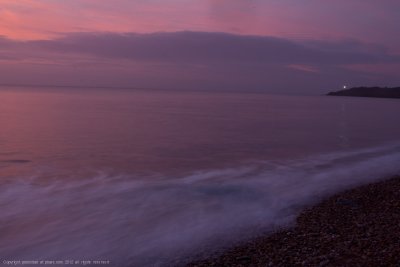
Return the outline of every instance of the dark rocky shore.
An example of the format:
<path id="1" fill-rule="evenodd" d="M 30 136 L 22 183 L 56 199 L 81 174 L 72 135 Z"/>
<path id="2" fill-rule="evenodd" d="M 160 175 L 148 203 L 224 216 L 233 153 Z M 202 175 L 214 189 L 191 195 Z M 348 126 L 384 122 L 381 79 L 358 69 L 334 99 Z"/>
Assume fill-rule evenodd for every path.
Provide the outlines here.
<path id="1" fill-rule="evenodd" d="M 355 87 L 353 88 L 348 89 L 332 92 L 330 92 L 326 95 L 331 96 L 346 96 L 365 97 L 386 98 L 400 98 L 400 87 L 391 88 L 385 87 Z"/>
<path id="2" fill-rule="evenodd" d="M 192 263 L 188 266 L 280 266 L 394 266 L 400 266 L 400 176 L 391 179 L 350 190 L 340 193 L 305 211 L 298 217 L 296 226 L 292 229 L 280 231 L 269 236 L 261 237 L 241 245 L 214 257 Z"/>

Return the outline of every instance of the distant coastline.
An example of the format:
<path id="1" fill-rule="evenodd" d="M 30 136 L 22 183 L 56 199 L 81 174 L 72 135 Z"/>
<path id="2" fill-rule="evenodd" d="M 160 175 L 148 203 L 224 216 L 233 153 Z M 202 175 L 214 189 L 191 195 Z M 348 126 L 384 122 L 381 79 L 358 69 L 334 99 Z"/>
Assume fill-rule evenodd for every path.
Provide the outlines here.
<path id="1" fill-rule="evenodd" d="M 365 97 L 386 98 L 400 98 L 400 87 L 395 87 L 391 88 L 387 87 L 355 87 L 348 89 L 331 92 L 330 92 L 326 95 L 331 96 L 346 96 Z"/>

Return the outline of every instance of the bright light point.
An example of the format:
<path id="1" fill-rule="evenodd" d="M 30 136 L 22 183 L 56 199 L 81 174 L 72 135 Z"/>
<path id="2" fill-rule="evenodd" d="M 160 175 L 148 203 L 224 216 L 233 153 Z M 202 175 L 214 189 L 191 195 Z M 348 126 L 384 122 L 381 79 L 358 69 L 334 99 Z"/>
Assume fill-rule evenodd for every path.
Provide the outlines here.
<path id="1" fill-rule="evenodd" d="M 345 85 L 344 84 L 343 89 L 347 89 L 347 85 Z"/>

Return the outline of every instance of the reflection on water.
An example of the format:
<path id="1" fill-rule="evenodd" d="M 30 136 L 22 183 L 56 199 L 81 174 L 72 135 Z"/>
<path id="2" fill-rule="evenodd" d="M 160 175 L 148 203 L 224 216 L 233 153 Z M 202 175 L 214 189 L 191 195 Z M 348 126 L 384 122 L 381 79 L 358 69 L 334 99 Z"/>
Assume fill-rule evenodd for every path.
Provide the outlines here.
<path id="1" fill-rule="evenodd" d="M 117 267 L 129 263 L 146 266 L 157 264 L 166 265 L 171 258 L 214 246 L 221 246 L 285 223 L 290 223 L 301 207 L 325 195 L 341 189 L 398 172 L 400 125 L 395 117 L 400 111 L 399 102 L 388 99 L 368 99 L 329 97 L 270 96 L 258 94 L 175 92 L 114 90 L 44 89 L 4 89 L 0 90 L 0 209 L 0 253 L 2 257 L 32 260 L 40 258 L 57 260 L 67 258 L 109 260 Z"/>

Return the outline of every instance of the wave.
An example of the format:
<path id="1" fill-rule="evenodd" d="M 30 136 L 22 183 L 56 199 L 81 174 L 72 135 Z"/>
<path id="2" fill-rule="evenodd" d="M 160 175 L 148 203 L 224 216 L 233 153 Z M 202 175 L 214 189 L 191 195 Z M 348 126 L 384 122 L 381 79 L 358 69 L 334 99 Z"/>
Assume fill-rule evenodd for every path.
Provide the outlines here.
<path id="1" fill-rule="evenodd" d="M 45 184 L 37 182 L 39 174 L 29 179 L 23 177 L 4 184 L 0 190 L 0 253 L 5 260 L 110 260 L 112 266 L 165 266 L 186 257 L 216 249 L 293 222 L 302 209 L 329 195 L 341 190 L 385 178 L 399 172 L 400 145 L 322 155 L 294 161 L 270 161 L 249 163 L 243 166 L 221 170 L 199 171 L 183 177 L 137 177 L 128 174 L 110 175 L 103 173 L 95 176 L 71 180 L 65 179 Z"/>

